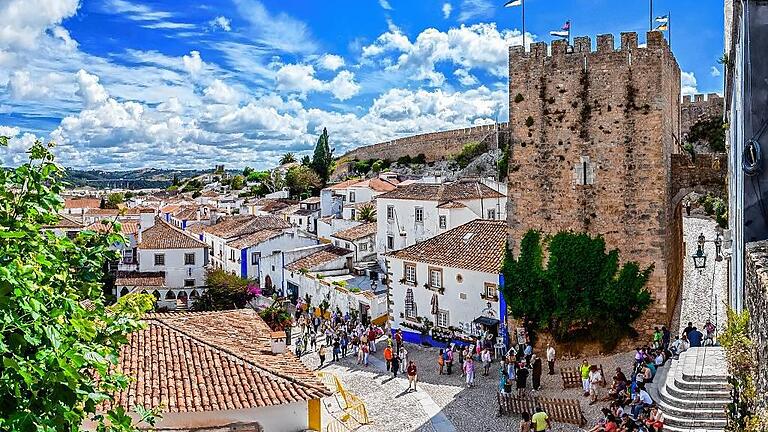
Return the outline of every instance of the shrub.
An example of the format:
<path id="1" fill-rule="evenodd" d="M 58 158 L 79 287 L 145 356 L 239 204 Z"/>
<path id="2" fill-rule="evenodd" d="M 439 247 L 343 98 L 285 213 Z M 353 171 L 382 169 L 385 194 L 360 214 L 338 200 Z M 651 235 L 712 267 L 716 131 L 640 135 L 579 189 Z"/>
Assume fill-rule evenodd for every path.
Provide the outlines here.
<path id="1" fill-rule="evenodd" d="M 700 197 L 698 201 L 707 215 L 713 217 L 721 228 L 727 228 L 728 224 L 728 208 L 727 204 L 723 198 L 718 197 L 713 194 L 709 193 Z"/>
<path id="2" fill-rule="evenodd" d="M 519 318 L 525 317 L 533 323 L 536 329 L 546 329 L 558 340 L 585 338 L 599 340 L 605 348 L 612 349 L 621 338 L 634 333 L 631 323 L 650 305 L 651 297 L 645 286 L 653 270 L 653 265 L 642 270 L 636 262 L 628 262 L 619 267 L 619 254 L 618 250 L 606 251 L 603 237 L 592 237 L 584 233 L 560 232 L 549 238 L 544 238 L 540 232 L 532 230 L 526 233 L 521 242 L 520 253 L 517 261 L 508 253 L 504 263 L 505 284 L 502 290 L 512 315 Z M 547 264 L 544 266 L 544 249 L 546 245 L 548 256 Z"/>
<path id="3" fill-rule="evenodd" d="M 460 153 L 452 157 L 462 169 L 469 165 L 470 162 L 478 156 L 484 153 L 488 150 L 487 144 L 479 142 L 471 142 L 464 145 Z"/>
<path id="4" fill-rule="evenodd" d="M 253 293 L 249 290 L 249 281 L 245 279 L 220 269 L 209 269 L 206 273 L 206 282 L 207 288 L 204 294 L 199 297 L 193 305 L 193 309 L 199 311 L 207 311 L 226 310 L 236 308 L 243 308 L 254 297 Z"/>
<path id="5" fill-rule="evenodd" d="M 715 116 L 705 119 L 701 119 L 694 124 L 689 131 L 687 140 L 692 143 L 701 142 L 706 142 L 710 149 L 715 152 L 725 152 L 725 126 L 721 117 Z"/>
<path id="6" fill-rule="evenodd" d="M 525 123 L 526 127 L 532 127 L 534 123 L 534 120 L 532 116 L 530 116 L 526 119 Z"/>
<path id="7" fill-rule="evenodd" d="M 412 158 L 411 162 L 414 164 L 425 164 L 426 162 L 426 158 L 424 153 L 419 153 L 416 157 Z"/>
<path id="8" fill-rule="evenodd" d="M 411 156 L 409 155 L 405 155 L 403 156 L 402 156 L 397 159 L 397 163 L 401 165 L 409 165 L 412 161 Z"/>

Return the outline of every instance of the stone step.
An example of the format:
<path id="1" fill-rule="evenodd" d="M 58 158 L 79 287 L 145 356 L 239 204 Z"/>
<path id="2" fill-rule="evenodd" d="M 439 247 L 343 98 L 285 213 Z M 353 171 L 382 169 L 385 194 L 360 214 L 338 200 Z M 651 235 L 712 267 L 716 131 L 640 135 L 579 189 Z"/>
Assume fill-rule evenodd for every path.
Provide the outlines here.
<path id="1" fill-rule="evenodd" d="M 697 420 L 695 419 L 724 420 L 728 417 L 725 412 L 724 406 L 712 408 L 691 408 L 679 407 L 675 405 L 671 405 L 667 402 L 663 400 L 658 400 L 657 404 L 665 415 L 669 414 L 682 419 Z"/>
<path id="2" fill-rule="evenodd" d="M 664 415 L 664 429 L 667 430 L 667 426 L 682 428 L 687 428 L 688 430 L 707 429 L 717 429 L 721 430 L 726 427 L 727 421 L 725 418 L 721 419 L 697 418 L 688 418 L 682 417 L 673 413 L 669 413 L 661 408 Z"/>
<path id="3" fill-rule="evenodd" d="M 680 389 L 690 390 L 703 392 L 714 391 L 712 392 L 730 391 L 730 387 L 726 380 L 715 382 L 716 381 L 708 382 L 699 382 L 689 381 L 676 376 L 673 381 L 676 387 Z M 667 380 L 667 384 L 669 384 L 669 380 Z"/>
<path id="4" fill-rule="evenodd" d="M 679 427 L 667 425 L 665 423 L 663 430 L 666 432 L 723 432 L 722 428 L 718 429 L 696 428 Z"/>
<path id="5" fill-rule="evenodd" d="M 662 386 L 659 392 L 659 399 L 665 402 L 669 405 L 681 409 L 695 409 L 699 408 L 710 409 L 723 409 L 727 404 L 731 402 L 727 394 L 721 393 L 715 393 L 711 396 L 722 396 L 718 398 L 712 397 L 702 397 L 705 395 L 710 396 L 710 393 L 703 393 L 683 391 L 677 391 L 675 395 L 670 392 L 668 386 Z"/>
<path id="6" fill-rule="evenodd" d="M 683 380 L 691 382 L 718 382 L 725 381 L 727 376 L 727 365 L 724 350 L 720 347 L 699 347 L 692 348 L 682 354 L 679 360 L 681 376 Z"/>

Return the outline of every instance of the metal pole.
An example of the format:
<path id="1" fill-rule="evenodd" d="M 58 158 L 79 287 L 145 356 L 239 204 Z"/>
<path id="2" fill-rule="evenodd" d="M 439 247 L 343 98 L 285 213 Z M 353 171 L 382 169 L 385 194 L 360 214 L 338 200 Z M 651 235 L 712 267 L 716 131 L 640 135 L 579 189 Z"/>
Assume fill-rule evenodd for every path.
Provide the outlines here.
<path id="1" fill-rule="evenodd" d="M 670 51 L 672 47 L 671 30 L 671 11 L 669 11 L 667 15 L 667 23 L 668 35 L 669 43 Z"/>
<path id="2" fill-rule="evenodd" d="M 652 31 L 653 29 L 653 0 L 649 0 L 649 31 Z"/>
<path id="3" fill-rule="evenodd" d="M 524 51 L 525 53 L 527 46 L 526 48 L 525 37 L 525 0 L 522 0 L 521 7 L 522 5 L 522 39 Z"/>

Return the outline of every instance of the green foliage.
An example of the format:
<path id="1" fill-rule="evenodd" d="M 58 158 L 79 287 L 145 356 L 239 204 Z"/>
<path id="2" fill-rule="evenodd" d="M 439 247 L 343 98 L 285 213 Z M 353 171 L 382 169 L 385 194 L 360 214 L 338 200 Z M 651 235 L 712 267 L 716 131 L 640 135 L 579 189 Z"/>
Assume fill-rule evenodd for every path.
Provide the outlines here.
<path id="1" fill-rule="evenodd" d="M 227 310 L 237 308 L 243 308 L 254 296 L 248 289 L 249 281 L 238 276 L 220 269 L 209 269 L 206 273 L 206 284 L 207 288 L 204 294 L 199 297 L 194 303 L 192 309 L 199 311 L 206 311 Z"/>
<path id="2" fill-rule="evenodd" d="M 688 142 L 683 145 L 683 150 L 687 153 L 695 160 L 696 155 L 694 145 Z"/>
<path id="3" fill-rule="evenodd" d="M 532 127 L 534 124 L 534 120 L 532 116 L 528 116 L 525 122 L 526 127 Z"/>
<path id="4" fill-rule="evenodd" d="M 296 166 L 289 169 L 285 177 L 285 182 L 292 196 L 298 196 L 318 190 L 322 187 L 323 183 L 319 176 L 310 168 L 305 166 Z"/>
<path id="5" fill-rule="evenodd" d="M 180 185 L 180 181 L 178 175 L 176 174 L 174 174 L 172 180 L 172 186 L 178 186 Z"/>
<path id="6" fill-rule="evenodd" d="M 357 219 L 363 222 L 376 222 L 377 218 L 376 209 L 374 205 L 367 203 L 360 208 L 358 212 Z"/>
<path id="7" fill-rule="evenodd" d="M 353 287 L 349 288 L 349 290 L 351 293 L 357 293 L 361 292 L 361 289 L 358 287 Z"/>
<path id="8" fill-rule="evenodd" d="M 109 193 L 104 203 L 104 208 L 111 209 L 117 209 L 119 205 L 124 203 L 125 197 L 123 193 Z"/>
<path id="9" fill-rule="evenodd" d="M 426 162 L 426 158 L 424 153 L 419 153 L 416 157 L 412 158 L 411 163 L 416 164 L 425 164 Z"/>
<path id="10" fill-rule="evenodd" d="M 397 163 L 400 165 L 410 165 L 412 161 L 411 156 L 409 155 L 405 155 L 403 156 L 402 156 L 397 159 Z"/>
<path id="11" fill-rule="evenodd" d="M 301 165 L 311 167 L 312 163 L 312 161 L 309 155 L 306 155 L 302 157 L 301 161 Z"/>
<path id="12" fill-rule="evenodd" d="M 246 166 L 243 170 L 242 173 L 243 177 L 248 178 L 249 175 L 253 172 L 254 172 L 253 168 L 249 167 Z"/>
<path id="13" fill-rule="evenodd" d="M 231 186 L 233 190 L 242 190 L 245 184 L 245 180 L 244 177 L 240 175 L 237 175 L 232 178 L 231 182 Z"/>
<path id="14" fill-rule="evenodd" d="M 713 217 L 721 228 L 727 228 L 728 224 L 728 206 L 725 200 L 713 194 L 709 193 L 700 197 L 698 201 L 707 215 Z"/>
<path id="15" fill-rule="evenodd" d="M 517 93 L 514 99 L 515 104 L 516 103 L 519 103 L 523 101 L 524 99 L 523 95 L 521 93 Z"/>
<path id="16" fill-rule="evenodd" d="M 314 152 L 312 162 L 312 167 L 324 184 L 326 183 L 330 175 L 333 162 L 333 153 L 330 147 L 328 133 L 326 128 L 324 128 L 322 133 L 318 139 Z"/>
<path id="17" fill-rule="evenodd" d="M 506 179 L 508 175 L 509 165 L 509 143 L 505 143 L 502 149 L 502 153 L 501 157 L 498 162 L 497 168 L 498 172 L 498 179 L 502 180 Z"/>
<path id="18" fill-rule="evenodd" d="M 388 168 L 390 164 L 389 160 L 383 160 L 379 159 L 374 162 L 371 166 L 370 171 L 377 173 L 381 172 Z"/>
<path id="19" fill-rule="evenodd" d="M 268 178 L 270 174 L 269 171 L 252 171 L 246 176 L 246 180 L 249 182 L 261 182 Z"/>
<path id="20" fill-rule="evenodd" d="M 722 118 L 717 116 L 713 116 L 706 119 L 702 119 L 696 122 L 691 128 L 688 134 L 687 141 L 693 143 L 702 142 L 706 142 L 710 149 L 714 152 L 725 152 L 725 133 L 724 122 Z"/>
<path id="21" fill-rule="evenodd" d="M 630 324 L 650 305 L 651 297 L 645 286 L 653 270 L 653 265 L 643 270 L 634 262 L 628 262 L 620 267 L 618 250 L 606 251 L 604 239 L 599 236 L 594 238 L 585 233 L 560 232 L 545 240 L 538 231 L 531 230 L 525 234 L 521 242 L 520 254 L 516 261 L 508 252 L 504 264 L 505 285 L 502 291 L 514 317 L 524 317 L 532 321 L 537 328 L 547 330 L 559 341 L 583 337 L 598 340 L 607 348 L 613 348 L 622 337 L 635 333 Z M 544 266 L 544 249 L 546 245 L 548 256 L 547 264 Z"/>
<path id="22" fill-rule="evenodd" d="M 281 158 L 279 162 L 282 165 L 296 162 L 295 154 L 291 152 L 286 152 Z"/>
<path id="23" fill-rule="evenodd" d="M 453 158 L 462 169 L 469 165 L 470 162 L 480 155 L 488 151 L 488 147 L 486 143 L 476 142 L 469 142 L 463 146 L 461 152 L 453 156 Z"/>
<path id="24" fill-rule="evenodd" d="M 196 179 L 194 179 L 189 181 L 185 184 L 181 190 L 183 192 L 192 192 L 201 190 L 203 186 L 200 180 Z"/>
<path id="25" fill-rule="evenodd" d="M 270 306 L 259 311 L 259 316 L 265 321 L 272 331 L 281 331 L 291 326 L 291 320 L 292 322 L 291 314 L 285 309 L 276 296 L 272 303 Z"/>
<path id="26" fill-rule="evenodd" d="M 83 232 L 72 239 L 57 236 L 42 226 L 55 224 L 64 205 L 61 196 L 63 171 L 54 161 L 49 145 L 37 141 L 30 150 L 29 162 L 15 169 L 0 170 L 0 329 L 0 357 L 0 431 L 76 431 L 87 418 L 96 421 L 98 431 L 135 431 L 136 424 L 121 407 L 96 415 L 97 406 L 128 385 L 128 379 L 114 370 L 120 347 L 126 343 L 128 333 L 141 328 L 140 317 L 154 302 L 150 296 L 128 296 L 112 307 L 105 307 L 102 282 L 106 262 L 118 259 L 118 253 L 109 247 L 124 240 L 117 225 L 109 233 Z M 154 412 L 133 408 L 147 414 L 146 421 L 154 422 Z M 0 137 L 0 146 L 8 141 Z"/>

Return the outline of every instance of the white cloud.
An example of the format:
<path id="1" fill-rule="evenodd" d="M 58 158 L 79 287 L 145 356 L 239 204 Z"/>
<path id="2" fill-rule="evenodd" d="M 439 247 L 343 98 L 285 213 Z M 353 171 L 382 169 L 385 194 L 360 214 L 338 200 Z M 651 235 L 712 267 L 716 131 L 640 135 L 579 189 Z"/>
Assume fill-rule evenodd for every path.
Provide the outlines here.
<path id="1" fill-rule="evenodd" d="M 317 43 L 313 40 L 308 25 L 284 13 L 270 13 L 260 0 L 234 0 L 241 17 L 251 24 L 251 35 L 257 42 L 278 50 L 293 53 L 310 53 L 316 51 Z"/>
<path id="2" fill-rule="evenodd" d="M 8 89 L 12 98 L 19 100 L 42 97 L 46 95 L 49 90 L 42 82 L 33 82 L 29 72 L 25 70 L 17 70 L 12 73 L 9 79 L 7 86 Z"/>
<path id="3" fill-rule="evenodd" d="M 480 18 L 491 18 L 494 14 L 495 7 L 493 2 L 490 0 L 462 0 L 460 7 L 460 11 L 457 19 L 461 22 L 469 21 Z"/>
<path id="4" fill-rule="evenodd" d="M 79 0 L 59 0 L 55 1 L 45 0 L 2 0 L 0 4 L 0 16 L 2 20 L 0 24 L 0 54 L 5 49 L 24 48 L 28 49 L 34 47 L 37 41 L 45 31 L 56 27 L 65 19 L 74 15 L 79 7 Z"/>
<path id="5" fill-rule="evenodd" d="M 451 2 L 447 2 L 442 5 L 442 11 L 444 18 L 444 19 L 448 19 L 450 16 L 453 8 Z"/>
<path id="6" fill-rule="evenodd" d="M 681 93 L 683 96 L 687 95 L 691 95 L 699 93 L 697 86 L 697 80 L 693 72 L 689 72 L 681 71 Z"/>
<path id="7" fill-rule="evenodd" d="M 465 69 L 457 69 L 454 74 L 463 86 L 473 86 L 479 83 L 477 78 L 472 75 Z"/>
<path id="8" fill-rule="evenodd" d="M 188 29 L 195 28 L 195 25 L 190 23 L 183 23 L 168 21 L 163 21 L 154 23 L 142 25 L 142 27 L 150 29 Z"/>
<path id="9" fill-rule="evenodd" d="M 99 77 L 91 74 L 82 69 L 77 72 L 77 79 L 78 89 L 76 94 L 81 97 L 86 106 L 94 106 L 102 104 L 108 100 L 109 96 L 106 90 L 99 82 Z"/>
<path id="10" fill-rule="evenodd" d="M 209 26 L 214 30 L 219 28 L 227 32 L 231 31 L 231 20 L 226 17 L 222 16 L 218 16 L 209 22 Z"/>
<path id="11" fill-rule="evenodd" d="M 135 21 L 159 21 L 170 18 L 174 15 L 169 12 L 161 11 L 156 11 L 150 7 L 143 4 L 133 3 L 126 0 L 111 0 L 105 3 L 104 12 L 120 14 L 129 19 Z"/>
<path id="12" fill-rule="evenodd" d="M 717 66 L 712 66 L 710 72 L 711 76 L 713 77 L 717 77 L 721 76 L 721 73 Z"/>
<path id="13" fill-rule="evenodd" d="M 327 70 L 334 71 L 344 66 L 346 61 L 340 56 L 332 54 L 324 54 L 318 61 L 318 66 L 322 68 Z"/>
<path id="14" fill-rule="evenodd" d="M 391 10 L 393 9 L 391 5 L 389 4 L 388 0 L 379 0 L 379 4 L 383 9 L 387 10 Z"/>
<path id="15" fill-rule="evenodd" d="M 289 64 L 281 67 L 276 74 L 276 78 L 277 90 L 293 92 L 298 92 L 304 94 L 314 91 L 321 91 L 324 87 L 323 82 L 315 77 L 315 70 L 312 65 L 298 64 Z"/>
<path id="16" fill-rule="evenodd" d="M 336 99 L 343 101 L 348 100 L 360 92 L 360 85 L 354 81 L 354 73 L 345 70 L 341 72 L 326 86 Z"/>
<path id="17" fill-rule="evenodd" d="M 202 70 L 203 64 L 202 60 L 198 51 L 191 51 L 189 55 L 185 55 L 182 57 L 184 68 L 192 75 L 196 75 Z"/>
<path id="18" fill-rule="evenodd" d="M 216 78 L 211 84 L 203 90 L 203 95 L 209 99 L 216 103 L 235 105 L 240 101 L 240 95 L 234 88 L 226 84 L 222 81 Z"/>

